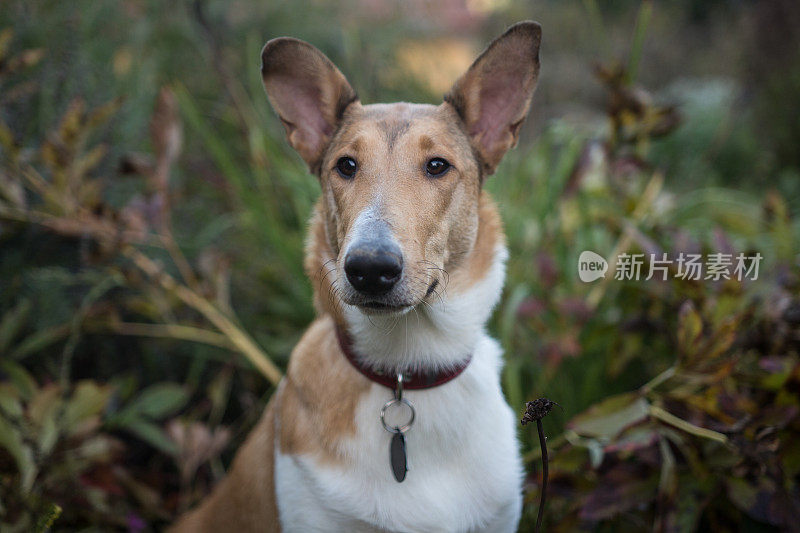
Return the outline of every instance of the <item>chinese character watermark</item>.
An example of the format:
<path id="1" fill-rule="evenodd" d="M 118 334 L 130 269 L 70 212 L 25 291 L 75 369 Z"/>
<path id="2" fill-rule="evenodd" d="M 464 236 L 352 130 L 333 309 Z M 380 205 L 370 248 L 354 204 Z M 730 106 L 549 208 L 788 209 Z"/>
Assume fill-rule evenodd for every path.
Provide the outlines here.
<path id="1" fill-rule="evenodd" d="M 614 269 L 614 280 L 657 280 L 666 281 L 671 274 L 675 279 L 720 281 L 734 279 L 740 281 L 758 279 L 759 267 L 763 256 L 759 253 L 751 254 L 711 253 L 706 256 L 681 252 L 677 257 L 672 258 L 665 252 L 658 254 L 633 254 L 623 253 L 618 255 Z M 581 252 L 578 263 L 578 275 L 583 282 L 591 282 L 605 277 L 609 267 L 608 261 L 597 253 L 588 250 Z"/>

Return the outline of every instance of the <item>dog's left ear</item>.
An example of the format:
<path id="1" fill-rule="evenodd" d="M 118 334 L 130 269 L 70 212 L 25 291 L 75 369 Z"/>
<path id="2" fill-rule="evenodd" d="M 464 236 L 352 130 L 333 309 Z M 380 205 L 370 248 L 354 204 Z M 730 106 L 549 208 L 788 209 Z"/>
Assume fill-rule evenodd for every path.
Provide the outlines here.
<path id="1" fill-rule="evenodd" d="M 457 81 L 444 99 L 453 106 L 463 121 L 486 174 L 492 174 L 505 153 L 516 144 L 520 127 L 528 112 L 538 77 L 539 67 L 539 49 L 541 38 L 541 27 L 537 22 L 525 21 L 513 25 L 501 36 L 494 40 Z"/>
<path id="2" fill-rule="evenodd" d="M 358 98 L 344 76 L 324 54 L 308 43 L 293 38 L 283 37 L 269 41 L 262 50 L 262 79 L 270 102 L 284 125 L 289 143 L 308 164 L 312 171 L 316 171 L 323 153 L 337 128 L 346 107 Z"/>

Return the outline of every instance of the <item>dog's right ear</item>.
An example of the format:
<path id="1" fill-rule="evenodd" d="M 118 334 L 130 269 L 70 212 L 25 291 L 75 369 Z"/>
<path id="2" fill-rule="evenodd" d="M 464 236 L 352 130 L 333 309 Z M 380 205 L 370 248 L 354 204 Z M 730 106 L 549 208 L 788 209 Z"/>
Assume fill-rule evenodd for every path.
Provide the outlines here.
<path id="1" fill-rule="evenodd" d="M 270 102 L 284 125 L 289 143 L 308 164 L 312 171 L 316 170 L 326 147 L 336 129 L 346 107 L 358 98 L 344 76 L 326 56 L 310 44 L 293 38 L 283 37 L 268 41 L 262 51 L 262 79 Z"/>

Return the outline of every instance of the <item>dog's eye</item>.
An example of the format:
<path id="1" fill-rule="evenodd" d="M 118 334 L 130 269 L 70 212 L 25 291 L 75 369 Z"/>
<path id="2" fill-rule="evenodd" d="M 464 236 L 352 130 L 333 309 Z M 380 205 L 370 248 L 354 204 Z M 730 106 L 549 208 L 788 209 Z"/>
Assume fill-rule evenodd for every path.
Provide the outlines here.
<path id="1" fill-rule="evenodd" d="M 440 176 L 444 174 L 450 167 L 450 163 L 441 158 L 433 158 L 427 162 L 426 167 L 426 171 L 429 176 Z"/>
<path id="2" fill-rule="evenodd" d="M 347 179 L 352 178 L 355 174 L 357 170 L 357 163 L 353 158 L 349 157 L 341 157 L 337 162 L 336 167 L 337 171 L 343 178 Z"/>

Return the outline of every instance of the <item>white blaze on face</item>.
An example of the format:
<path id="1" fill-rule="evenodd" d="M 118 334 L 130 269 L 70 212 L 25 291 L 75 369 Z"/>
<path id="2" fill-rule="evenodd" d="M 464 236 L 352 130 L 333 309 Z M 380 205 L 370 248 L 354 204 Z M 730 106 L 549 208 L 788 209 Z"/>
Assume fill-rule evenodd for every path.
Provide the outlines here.
<path id="1" fill-rule="evenodd" d="M 379 203 L 376 201 L 365 208 L 358 216 L 351 227 L 347 238 L 347 242 L 342 257 L 345 258 L 352 248 L 361 246 L 367 243 L 374 243 L 378 241 L 383 241 L 394 245 L 400 247 L 398 242 L 392 233 L 387 222 L 381 218 Z"/>

